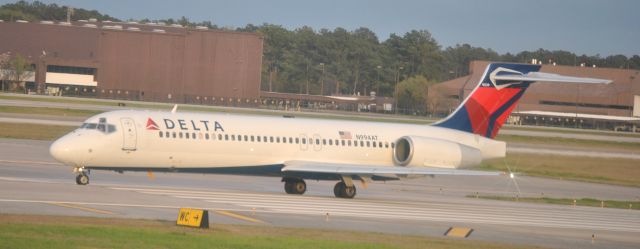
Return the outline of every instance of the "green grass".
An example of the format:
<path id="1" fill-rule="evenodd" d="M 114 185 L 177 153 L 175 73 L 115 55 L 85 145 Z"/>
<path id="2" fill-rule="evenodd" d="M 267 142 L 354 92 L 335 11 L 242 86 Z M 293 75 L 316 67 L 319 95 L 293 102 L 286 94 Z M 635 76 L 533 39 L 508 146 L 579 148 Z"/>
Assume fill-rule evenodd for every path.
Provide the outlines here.
<path id="1" fill-rule="evenodd" d="M 526 175 L 552 178 L 566 180 L 573 180 L 589 182 L 640 187 L 640 160 L 612 158 L 579 157 L 547 155 L 509 153 L 506 158 L 502 159 L 489 160 L 482 163 L 479 169 L 498 171 L 508 171 L 507 165 L 513 170 L 518 173 L 522 173 Z"/>
<path id="2" fill-rule="evenodd" d="M 640 210 L 640 201 L 629 201 L 607 200 L 602 200 L 587 198 L 580 199 L 575 199 L 575 205 L 579 206 L 602 207 L 602 205 L 606 208 L 629 209 Z M 554 204 L 563 205 L 574 205 L 574 199 L 562 198 L 538 197 L 518 197 L 496 196 L 492 196 L 478 195 L 477 198 L 494 200 L 523 202 L 534 203 Z M 476 195 L 469 195 L 466 197 L 472 198 L 476 198 Z"/>
<path id="3" fill-rule="evenodd" d="M 507 127 L 503 127 L 503 129 L 539 132 L 556 132 L 578 134 L 599 135 L 608 136 L 631 137 L 640 137 L 640 133 L 624 132 L 617 132 L 606 130 L 579 129 L 569 128 L 554 127 L 540 126 L 523 126 L 511 125 Z"/>
<path id="4" fill-rule="evenodd" d="M 5 113 L 14 113 L 27 114 L 44 115 L 67 116 L 83 117 L 87 117 L 92 116 L 101 112 L 102 111 L 86 110 L 73 109 L 59 108 L 35 107 L 6 106 L 0 106 L 0 112 Z"/>
<path id="5" fill-rule="evenodd" d="M 0 138 L 28 139 L 39 140 L 52 140 L 60 137 L 73 130 L 78 127 L 68 126 L 46 125 L 33 124 L 11 123 L 0 123 Z"/>
<path id="6" fill-rule="evenodd" d="M 297 228 L 283 228 L 267 226 L 250 226 L 215 224 L 212 228 L 207 230 L 179 227 L 167 221 L 134 220 L 128 219 L 49 216 L 19 215 L 0 215 L 0 248 L 44 248 L 48 249 L 65 248 L 226 248 L 345 248 L 353 249 L 366 248 L 430 248 L 434 249 L 481 248 L 540 248 L 538 247 L 486 242 L 474 240 L 467 240 L 414 236 L 408 236 L 374 233 Z"/>
<path id="7" fill-rule="evenodd" d="M 568 138 L 548 137 L 521 136 L 517 135 L 497 135 L 496 140 L 504 141 L 508 143 L 514 143 L 546 145 L 559 145 L 568 148 L 592 148 L 601 151 L 602 149 L 619 150 L 638 152 L 640 151 L 640 143 L 619 142 L 611 141 L 589 140 Z"/>

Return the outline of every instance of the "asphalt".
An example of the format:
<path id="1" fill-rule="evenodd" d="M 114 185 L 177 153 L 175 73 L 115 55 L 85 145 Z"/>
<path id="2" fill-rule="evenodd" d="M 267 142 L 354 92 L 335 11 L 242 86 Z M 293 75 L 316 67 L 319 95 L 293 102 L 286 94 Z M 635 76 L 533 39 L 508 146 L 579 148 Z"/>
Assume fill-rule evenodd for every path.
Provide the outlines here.
<path id="1" fill-rule="evenodd" d="M 283 194 L 282 184 L 278 178 L 166 173 L 149 176 L 145 173 L 120 173 L 101 171 L 91 171 L 91 184 L 86 186 L 76 185 L 70 168 L 54 161 L 48 154 L 48 141 L 0 139 L 0 213 L 25 214 L 38 214 L 175 220 L 179 207 L 194 207 L 210 210 L 210 220 L 214 223 L 249 224 L 261 226 L 297 227 L 365 231 L 439 237 L 450 227 L 469 227 L 475 230 L 467 240 L 493 241 L 561 248 L 637 248 L 640 244 L 640 211 L 633 210 L 492 201 L 465 197 L 476 192 L 483 194 L 543 195 L 553 197 L 563 197 L 631 200 L 640 198 L 640 189 L 636 188 L 525 177 L 518 178 L 518 184 L 522 192 L 518 193 L 509 177 L 451 177 L 419 178 L 406 181 L 370 184 L 366 189 L 359 185 L 357 199 L 348 200 L 334 198 L 332 192 L 333 182 L 307 181 L 309 191 L 301 197 Z"/>

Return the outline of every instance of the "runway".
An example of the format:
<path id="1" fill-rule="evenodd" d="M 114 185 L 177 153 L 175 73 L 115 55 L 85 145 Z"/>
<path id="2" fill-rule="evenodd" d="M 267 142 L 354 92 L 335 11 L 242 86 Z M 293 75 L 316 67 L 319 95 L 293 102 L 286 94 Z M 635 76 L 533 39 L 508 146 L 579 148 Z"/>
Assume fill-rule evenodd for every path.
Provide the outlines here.
<path id="1" fill-rule="evenodd" d="M 513 187 L 505 177 L 448 177 L 422 178 L 401 182 L 375 183 L 364 189 L 359 185 L 357 199 L 349 200 L 333 198 L 332 190 L 333 182 L 308 181 L 308 192 L 303 196 L 284 195 L 279 178 L 186 174 L 155 174 L 151 180 L 146 173 L 131 173 L 119 174 L 114 172 L 92 171 L 90 186 L 77 186 L 70 169 L 53 161 L 47 153 L 49 142 L 41 141 L 0 139 L 0 213 L 70 215 L 175 220 L 178 207 L 193 207 L 211 210 L 211 222 L 246 224 L 267 226 L 303 227 L 366 231 L 439 237 L 451 226 L 471 227 L 475 230 L 469 239 L 531 244 L 558 248 L 637 248 L 640 243 L 640 211 L 634 210 L 591 208 L 492 201 L 463 197 L 477 191 L 483 194 L 498 193 L 513 193 Z M 636 188 L 562 181 L 525 177 L 520 185 L 526 195 L 541 193 L 556 197 L 566 196 L 629 200 L 637 197 L 640 191 Z M 591 236 L 595 234 L 597 243 L 591 245 Z"/>

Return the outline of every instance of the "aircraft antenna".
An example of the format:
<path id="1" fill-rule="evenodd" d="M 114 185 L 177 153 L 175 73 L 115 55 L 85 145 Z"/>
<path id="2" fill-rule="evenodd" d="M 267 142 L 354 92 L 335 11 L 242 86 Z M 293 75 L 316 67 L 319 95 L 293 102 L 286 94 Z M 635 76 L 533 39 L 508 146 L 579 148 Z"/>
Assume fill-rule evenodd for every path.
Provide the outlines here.
<path id="1" fill-rule="evenodd" d="M 172 113 L 176 113 L 178 106 L 178 104 L 175 104 L 171 112 Z"/>

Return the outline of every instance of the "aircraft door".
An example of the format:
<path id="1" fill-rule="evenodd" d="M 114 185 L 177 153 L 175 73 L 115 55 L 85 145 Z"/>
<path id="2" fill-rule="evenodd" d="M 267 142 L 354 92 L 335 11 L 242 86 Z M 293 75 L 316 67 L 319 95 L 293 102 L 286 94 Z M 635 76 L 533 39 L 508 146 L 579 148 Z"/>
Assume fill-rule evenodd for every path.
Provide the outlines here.
<path id="1" fill-rule="evenodd" d="M 302 151 L 306 151 L 308 149 L 308 145 L 309 141 L 307 138 L 306 134 L 300 134 L 299 139 L 301 140 L 299 144 L 300 144 L 300 148 Z"/>
<path id="2" fill-rule="evenodd" d="M 121 121 L 123 133 L 123 145 L 122 150 L 131 151 L 135 151 L 136 149 L 137 141 L 137 137 L 135 123 L 133 119 L 129 118 L 121 118 Z"/>

